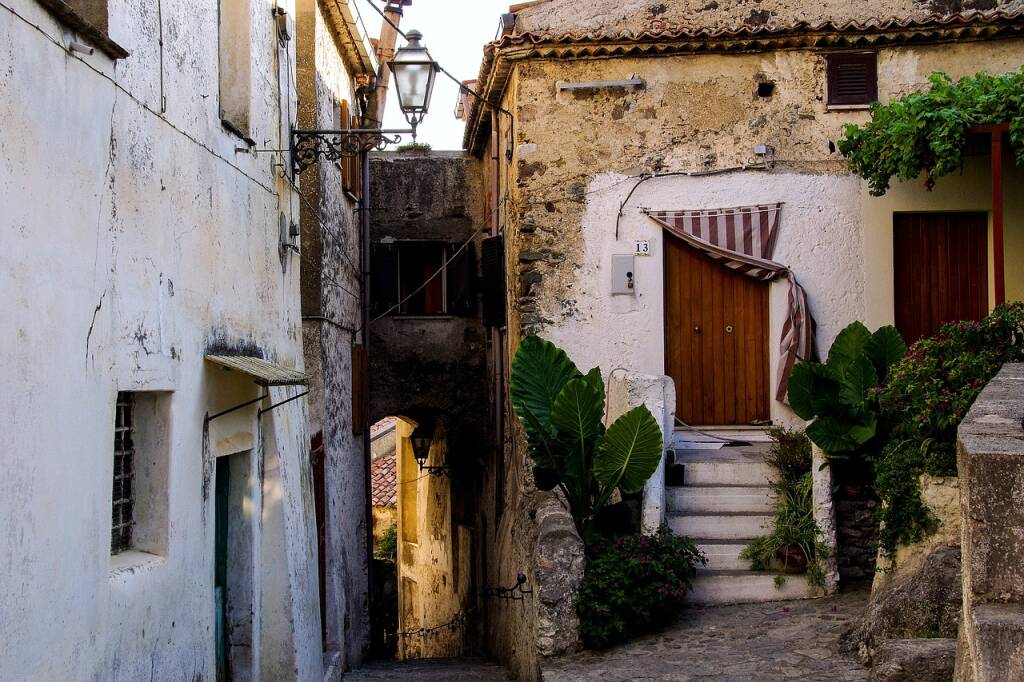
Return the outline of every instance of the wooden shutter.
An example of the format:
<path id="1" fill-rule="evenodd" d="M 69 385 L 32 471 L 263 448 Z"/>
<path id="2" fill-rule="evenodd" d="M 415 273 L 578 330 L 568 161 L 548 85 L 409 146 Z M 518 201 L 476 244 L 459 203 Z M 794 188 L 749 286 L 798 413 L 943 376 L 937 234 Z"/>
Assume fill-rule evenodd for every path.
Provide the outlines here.
<path id="1" fill-rule="evenodd" d="M 506 284 L 504 242 L 502 234 L 482 239 L 482 288 L 483 320 L 486 325 L 496 327 L 503 327 L 506 323 Z"/>
<path id="2" fill-rule="evenodd" d="M 342 182 L 344 190 L 351 192 L 352 179 L 351 174 L 351 168 L 347 159 L 343 159 L 341 166 L 342 172 Z M 339 127 L 347 127 L 350 117 L 348 100 L 342 100 L 340 106 Z"/>
<path id="3" fill-rule="evenodd" d="M 366 428 L 369 416 L 369 378 L 368 357 L 365 346 L 353 344 L 351 353 L 352 365 L 352 432 L 357 435 L 362 434 Z"/>
<path id="4" fill-rule="evenodd" d="M 877 55 L 873 53 L 838 53 L 827 56 L 828 105 L 865 105 L 877 100 Z"/>

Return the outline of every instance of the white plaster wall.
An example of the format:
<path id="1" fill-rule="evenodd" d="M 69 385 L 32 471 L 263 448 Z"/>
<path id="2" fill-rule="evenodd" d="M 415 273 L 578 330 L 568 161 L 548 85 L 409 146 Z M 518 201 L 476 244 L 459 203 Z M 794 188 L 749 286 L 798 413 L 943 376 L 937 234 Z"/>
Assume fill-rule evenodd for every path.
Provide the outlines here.
<path id="1" fill-rule="evenodd" d="M 6 386 L 0 397 L 4 426 L 0 431 L 0 513 L 4 520 L 0 546 L 0 680 L 212 680 L 215 676 L 213 632 L 213 504 L 209 462 L 204 464 L 203 417 L 211 408 L 214 375 L 202 359 L 209 346 L 260 353 L 287 366 L 302 366 L 296 259 L 285 274 L 278 257 L 278 215 L 299 202 L 272 169 L 270 156 L 235 153 L 242 141 L 221 128 L 217 110 L 216 4 L 211 0 L 163 0 L 165 115 L 161 115 L 157 3 L 123 0 L 110 1 L 111 36 L 133 54 L 115 65 L 100 53 L 81 58 L 63 50 L 64 29 L 32 0 L 5 0 L 22 18 L 0 7 L 0 195 L 3 199 L 0 259 L 0 373 Z M 117 390 L 170 390 L 169 503 L 166 554 L 109 556 L 113 411 Z M 276 84 L 289 81 L 273 32 L 269 2 L 254 2 L 252 136 L 260 146 L 281 147 L 295 98 Z M 268 561 L 286 561 L 294 575 L 284 599 L 293 611 L 286 630 L 264 631 L 294 650 L 318 621 L 314 561 L 304 534 L 286 547 L 287 556 L 264 555 Z M 292 462 L 305 461 L 305 408 L 301 400 L 279 409 L 278 441 Z M 299 651 L 296 674 L 267 669 L 263 679 L 311 679 L 319 674 L 319 657 Z M 308 490 L 300 476 L 282 498 L 288 505 L 307 504 Z M 288 532 L 301 530 L 301 518 L 285 525 Z"/>
<path id="2" fill-rule="evenodd" d="M 598 175 L 588 187 L 587 206 L 582 225 L 586 247 L 585 259 L 575 280 L 573 296 L 563 303 L 564 321 L 545 327 L 545 336 L 565 348 L 583 371 L 598 364 L 606 374 L 618 366 L 639 374 L 664 374 L 664 339 L 663 242 L 671 237 L 641 210 L 705 209 L 785 202 L 774 259 L 791 267 L 808 294 L 809 304 L 818 325 L 818 347 L 826 351 L 837 333 L 848 323 L 865 316 L 864 249 L 861 224 L 861 183 L 857 177 L 758 171 L 743 171 L 703 177 L 673 176 L 647 181 L 638 188 L 623 211 L 618 241 L 615 237 L 615 221 L 620 207 L 637 180 L 613 173 Z M 635 258 L 635 295 L 611 295 L 611 255 L 632 253 L 637 239 L 650 240 L 651 256 Z M 788 279 L 770 284 L 770 336 L 768 340 L 773 394 L 780 336 L 788 302 Z M 796 419 L 785 405 L 772 400 L 772 419 L 790 422 Z"/>

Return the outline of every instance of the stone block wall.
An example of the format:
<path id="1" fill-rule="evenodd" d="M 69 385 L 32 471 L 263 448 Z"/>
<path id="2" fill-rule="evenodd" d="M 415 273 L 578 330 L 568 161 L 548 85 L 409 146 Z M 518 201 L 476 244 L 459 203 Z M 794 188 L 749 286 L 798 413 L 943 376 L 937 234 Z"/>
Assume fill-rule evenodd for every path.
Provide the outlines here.
<path id="1" fill-rule="evenodd" d="M 958 466 L 962 491 L 961 502 L 963 580 L 963 614 L 956 668 L 956 679 L 960 682 L 983 682 L 1024 679 L 1024 425 L 1024 364 L 1006 364 L 983 391 L 960 426 L 958 434 Z"/>

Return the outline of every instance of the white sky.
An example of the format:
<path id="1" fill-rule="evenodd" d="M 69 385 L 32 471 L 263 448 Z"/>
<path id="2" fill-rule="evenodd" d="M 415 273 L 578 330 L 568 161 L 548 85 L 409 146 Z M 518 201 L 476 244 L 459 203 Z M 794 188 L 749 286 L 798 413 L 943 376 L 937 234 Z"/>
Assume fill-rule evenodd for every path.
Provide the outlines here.
<path id="1" fill-rule="evenodd" d="M 403 31 L 418 30 L 424 34 L 423 43 L 437 62 L 460 80 L 475 79 L 478 74 L 484 44 L 494 39 L 498 30 L 500 14 L 506 12 L 514 0 L 413 0 L 412 6 L 405 8 L 401 27 Z M 458 86 L 440 72 L 436 79 L 430 110 L 420 127 L 417 141 L 429 143 L 435 151 L 461 149 L 464 125 L 453 116 L 458 96 Z M 385 4 L 384 0 L 353 0 L 363 18 L 370 36 L 375 38 L 379 36 L 382 19 L 368 4 L 374 1 L 380 9 Z M 384 127 L 406 129 L 408 125 L 400 113 L 392 85 L 385 115 Z M 406 42 L 399 36 L 398 47 Z"/>

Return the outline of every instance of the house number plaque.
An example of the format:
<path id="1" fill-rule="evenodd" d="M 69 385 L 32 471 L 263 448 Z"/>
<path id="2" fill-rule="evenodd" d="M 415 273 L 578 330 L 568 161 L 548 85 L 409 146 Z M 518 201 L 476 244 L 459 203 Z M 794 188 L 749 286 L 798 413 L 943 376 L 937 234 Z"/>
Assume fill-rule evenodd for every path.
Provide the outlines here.
<path id="1" fill-rule="evenodd" d="M 635 245 L 635 256 L 649 256 L 651 253 L 651 246 L 649 240 L 636 240 Z"/>

